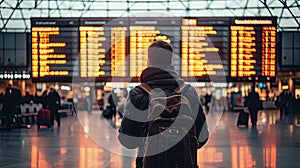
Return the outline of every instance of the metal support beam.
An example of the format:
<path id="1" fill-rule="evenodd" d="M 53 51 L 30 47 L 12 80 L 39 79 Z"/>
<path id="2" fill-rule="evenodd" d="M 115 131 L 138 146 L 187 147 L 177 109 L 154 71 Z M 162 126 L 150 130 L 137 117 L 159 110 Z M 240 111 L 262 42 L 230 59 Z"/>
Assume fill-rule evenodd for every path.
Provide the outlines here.
<path id="1" fill-rule="evenodd" d="M 184 1 L 180 0 L 179 1 L 186 10 L 187 6 L 182 2 Z"/>
<path id="2" fill-rule="evenodd" d="M 50 6 L 50 0 L 48 0 L 48 17 L 52 16 L 50 15 L 51 9 L 50 8 L 51 4 Z"/>
<path id="3" fill-rule="evenodd" d="M 3 0 L 1 0 L 0 5 L 5 1 Z"/>
<path id="4" fill-rule="evenodd" d="M 20 5 L 23 1 L 24 0 L 19 0 L 16 5 L 14 9 L 10 15 L 8 19 L 9 20 L 6 20 L 5 24 L 3 26 L 0 30 L 1 31 L 6 28 L 6 27 L 8 23 L 12 17 L 16 9 L 17 10 L 18 9 Z"/>
<path id="5" fill-rule="evenodd" d="M 224 10 L 229 8 L 235 10 L 241 10 L 241 7 L 234 7 L 226 6 L 228 7 L 220 8 L 211 8 L 211 10 L 219 11 Z M 66 10 L 79 11 L 83 11 L 86 9 L 80 8 L 76 8 L 64 7 L 60 7 L 60 10 Z M 39 10 L 45 10 L 49 9 L 51 10 L 55 10 L 58 8 L 54 7 L 49 7 L 51 8 L 45 7 L 40 7 L 36 9 Z M 265 9 L 265 6 L 260 7 L 248 6 L 247 8 L 248 10 L 257 9 Z M 201 7 L 203 8 L 192 8 L 189 10 L 194 11 L 209 10 L 205 7 Z M 103 10 L 103 8 L 92 8 L 94 9 L 90 9 L 90 11 L 96 11 Z M 272 9 L 282 9 L 282 6 L 272 6 Z M 170 8 L 170 10 L 185 10 L 185 8 Z M 27 10 L 33 10 L 32 7 L 22 7 L 22 9 Z M 0 7 L 0 9 L 14 9 L 14 7 Z M 108 9 L 111 11 L 119 11 L 124 9 Z M 140 11 L 145 9 L 133 9 Z M 151 9 L 154 10 L 162 10 L 160 9 Z M 297 7 L 299 6 L 295 6 L 293 7 Z M 63 0 L 62 2 L 64 2 Z"/>
<path id="6" fill-rule="evenodd" d="M 284 10 L 284 7 L 283 9 L 282 7 L 281 12 L 279 16 L 278 23 L 276 24 L 280 25 L 283 14 Z"/>
<path id="7" fill-rule="evenodd" d="M 24 10 L 20 9 L 21 16 L 22 16 L 25 27 L 25 32 L 28 28 L 26 21 L 26 18 L 24 16 L 23 11 Z"/>
<path id="8" fill-rule="evenodd" d="M 247 0 L 244 7 L 243 15 L 245 18 L 245 13 L 247 9 L 249 1 L 250 0 Z"/>
<path id="9" fill-rule="evenodd" d="M 300 5 L 298 1 L 299 0 L 295 0 L 295 2 L 297 5 L 297 6 L 299 9 L 300 11 Z"/>
<path id="10" fill-rule="evenodd" d="M 74 12 L 74 17 L 81 17 L 87 14 L 93 16 L 93 12 L 105 11 L 103 17 L 111 15 L 112 10 L 119 12 L 116 17 L 120 17 L 131 14 L 131 12 L 143 12 L 145 11 L 144 7 L 139 6 L 148 6 L 147 10 L 154 11 L 159 11 L 164 10 L 176 13 L 177 12 L 184 16 L 188 16 L 194 12 L 209 12 L 210 16 L 220 15 L 217 13 L 226 13 L 233 16 L 248 16 L 250 15 L 259 16 L 266 11 L 271 16 L 278 16 L 278 27 L 288 28 L 282 24 L 286 23 L 280 21 L 289 19 L 294 22 L 294 29 L 297 30 L 300 26 L 300 12 L 298 13 L 300 6 L 300 0 L 261 0 L 254 2 L 250 0 L 237 1 L 225 0 L 202 0 L 201 4 L 205 4 L 200 6 L 192 6 L 193 2 L 200 2 L 196 0 L 148 0 L 144 1 L 126 0 L 127 6 L 125 5 L 120 8 L 114 8 L 110 3 L 124 2 L 124 0 L 46 0 L 0 0 L 0 21 L 3 26 L 0 30 L 15 29 L 19 29 L 17 25 L 8 24 L 12 20 L 23 20 L 24 24 L 20 25 L 25 29 L 29 24 L 30 17 L 35 17 L 46 16 L 53 17 L 53 13 L 57 14 L 58 17 L 68 17 L 63 14 L 70 12 Z M 155 8 L 154 3 L 162 4 L 163 8 Z M 16 15 L 15 10 L 20 10 L 20 15 Z M 27 12 L 32 14 L 32 16 L 27 16 Z M 225 3 L 225 7 L 220 5 Z M 20 7 L 22 1 L 27 3 L 23 3 Z M 284 17 L 283 14 L 289 14 Z M 287 9 L 288 13 L 284 13 Z M 40 11 L 42 15 L 38 15 Z M 292 28 L 288 27 L 289 31 Z"/>
<path id="11" fill-rule="evenodd" d="M 300 23 L 297 19 L 293 13 L 287 5 L 286 0 L 284 3 L 282 0 L 278 0 L 284 5 L 284 8 L 286 8 L 294 19 L 295 21 L 298 25 L 298 30 L 300 26 Z"/>
<path id="12" fill-rule="evenodd" d="M 84 13 L 85 14 L 88 10 L 89 11 L 91 7 L 94 3 L 93 1 L 91 2 L 90 2 L 88 6 L 85 10 L 81 12 L 80 17 L 82 17 Z M 87 6 L 85 4 L 84 2 L 84 6 Z"/>
<path id="13" fill-rule="evenodd" d="M 57 0 L 56 1 L 57 9 L 58 9 L 60 17 L 62 17 L 60 7 L 59 6 L 61 5 L 59 5 Z M 63 1 L 61 4 L 62 6 Z"/>
<path id="14" fill-rule="evenodd" d="M 5 24 L 4 19 L 2 15 L 2 11 L 0 9 L 0 16 L 3 26 Z"/>
<path id="15" fill-rule="evenodd" d="M 261 0 L 258 1 L 261 2 L 266 8 L 270 14 L 270 16 L 273 16 L 272 12 L 271 12 L 269 7 L 266 2 L 266 0 L 263 1 Z"/>

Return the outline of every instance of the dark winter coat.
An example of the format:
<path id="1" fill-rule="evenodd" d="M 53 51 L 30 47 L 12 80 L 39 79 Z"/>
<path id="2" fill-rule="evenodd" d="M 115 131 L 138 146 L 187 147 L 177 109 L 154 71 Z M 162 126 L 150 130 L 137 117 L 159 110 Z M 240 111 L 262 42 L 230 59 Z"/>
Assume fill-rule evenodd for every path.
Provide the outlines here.
<path id="1" fill-rule="evenodd" d="M 256 92 L 250 92 L 248 98 L 248 108 L 250 111 L 254 111 L 256 112 L 261 109 L 262 109 L 262 102 L 260 101 L 259 94 Z"/>
<path id="2" fill-rule="evenodd" d="M 129 97 L 127 100 L 125 108 L 124 115 L 119 131 L 120 132 L 119 137 L 120 142 L 126 147 L 130 149 L 138 148 L 142 149 L 144 144 L 141 138 L 135 138 L 138 137 L 145 137 L 147 133 L 147 112 L 149 100 L 148 94 L 138 86 L 129 92 Z M 182 85 L 184 81 L 176 74 L 172 66 L 167 65 L 163 67 L 149 67 L 145 69 L 142 73 L 140 78 L 140 82 L 148 84 L 152 89 L 156 88 L 165 89 L 163 88 L 175 89 Z M 199 97 L 196 91 L 193 87 L 189 86 L 183 94 L 190 102 L 195 121 L 197 134 L 199 138 L 200 143 L 199 148 L 203 146 L 207 142 L 208 136 L 208 132 L 207 127 L 206 120 L 200 101 Z M 141 152 L 139 150 L 139 155 Z"/>
<path id="3" fill-rule="evenodd" d="M 60 101 L 60 97 L 58 93 L 59 92 L 54 91 L 53 92 L 49 92 L 49 93 L 45 99 L 46 101 L 46 107 L 47 105 L 50 109 L 54 110 L 56 110 L 60 109 L 61 106 Z"/>

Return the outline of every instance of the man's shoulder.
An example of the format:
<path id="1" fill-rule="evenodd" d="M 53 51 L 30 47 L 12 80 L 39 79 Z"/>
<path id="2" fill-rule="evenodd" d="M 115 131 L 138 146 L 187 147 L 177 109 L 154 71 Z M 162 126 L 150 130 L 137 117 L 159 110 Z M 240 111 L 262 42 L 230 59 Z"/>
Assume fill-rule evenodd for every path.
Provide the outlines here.
<path id="1" fill-rule="evenodd" d="M 195 88 L 189 84 L 185 84 L 187 85 L 185 89 L 183 90 L 183 94 L 190 94 L 197 95 L 198 96 L 197 92 Z"/>
<path id="2" fill-rule="evenodd" d="M 140 86 L 141 85 L 139 85 L 135 87 L 129 91 L 129 96 L 132 97 L 130 96 L 142 95 L 146 95 L 146 91 L 145 93 Z"/>

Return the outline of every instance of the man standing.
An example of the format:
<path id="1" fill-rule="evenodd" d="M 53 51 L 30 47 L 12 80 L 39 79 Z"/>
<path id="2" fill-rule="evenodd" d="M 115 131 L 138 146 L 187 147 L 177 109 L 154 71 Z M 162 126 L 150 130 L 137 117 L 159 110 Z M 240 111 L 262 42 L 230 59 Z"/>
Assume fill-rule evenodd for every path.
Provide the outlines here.
<path id="1" fill-rule="evenodd" d="M 208 113 L 210 109 L 211 99 L 211 95 L 210 95 L 207 93 L 206 92 L 205 99 L 205 103 L 206 113 Z"/>
<path id="2" fill-rule="evenodd" d="M 111 111 L 111 115 L 110 117 L 115 124 L 116 121 L 116 115 L 117 109 L 117 105 L 119 101 L 119 97 L 117 95 L 114 91 L 113 89 L 111 93 L 112 94 L 110 94 L 108 99 L 109 107 Z"/>
<path id="3" fill-rule="evenodd" d="M 278 97 L 278 105 L 280 109 L 280 120 L 284 119 L 283 118 L 284 111 L 286 104 L 286 100 L 287 100 L 286 96 L 284 92 L 281 92 L 279 96 Z"/>
<path id="4" fill-rule="evenodd" d="M 54 123 L 54 116 L 57 123 L 59 129 L 60 125 L 60 117 L 58 111 L 60 107 L 60 97 L 58 93 L 54 88 L 53 86 L 50 86 L 50 91 L 46 99 L 46 104 L 48 104 L 48 106 L 51 112 L 50 114 L 50 118 L 52 127 L 53 129 Z"/>
<path id="5" fill-rule="evenodd" d="M 7 131 L 8 130 L 10 130 L 13 116 L 16 114 L 18 114 L 20 111 L 20 105 L 22 101 L 22 97 L 21 93 L 19 89 L 15 88 L 10 84 L 8 84 L 8 85 L 6 88 L 6 92 L 3 98 L 3 110 L 5 114 L 6 118 L 5 122 Z"/>
<path id="6" fill-rule="evenodd" d="M 257 126 L 257 116 L 258 112 L 262 107 L 261 101 L 260 100 L 259 95 L 255 90 L 255 86 L 252 86 L 252 89 L 248 96 L 248 103 L 247 107 L 248 107 L 250 114 L 251 121 L 253 129 L 254 128 L 258 127 Z"/>
<path id="7" fill-rule="evenodd" d="M 136 161 L 136 167 L 139 168 L 143 166 L 143 161 L 145 142 L 148 132 L 148 114 L 149 94 L 143 90 L 139 85 L 129 92 L 125 107 L 124 115 L 119 132 L 119 140 L 124 146 L 130 149 L 138 148 L 139 149 Z M 169 44 L 163 41 L 156 41 L 148 47 L 148 67 L 141 73 L 140 82 L 146 84 L 153 89 L 167 89 L 174 90 L 182 86 L 185 82 L 176 73 L 172 65 L 173 47 Z M 204 115 L 200 100 L 196 91 L 193 87 L 188 86 L 182 94 L 187 98 L 190 103 L 194 122 L 199 143 L 198 148 L 200 148 L 208 141 L 208 133 L 205 115 Z M 192 166 L 197 168 L 197 162 Z"/>

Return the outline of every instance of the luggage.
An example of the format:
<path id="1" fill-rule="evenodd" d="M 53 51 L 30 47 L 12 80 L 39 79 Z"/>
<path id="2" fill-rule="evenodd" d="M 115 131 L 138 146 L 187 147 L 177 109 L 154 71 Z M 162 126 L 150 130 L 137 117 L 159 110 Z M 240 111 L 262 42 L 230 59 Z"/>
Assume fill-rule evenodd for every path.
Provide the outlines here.
<path id="1" fill-rule="evenodd" d="M 106 109 L 104 109 L 102 113 L 102 117 L 107 118 L 105 119 L 109 119 L 112 118 L 113 114 L 112 108 L 109 106 L 107 106 Z"/>
<path id="2" fill-rule="evenodd" d="M 51 116 L 50 112 L 51 113 L 50 109 L 42 109 L 38 112 L 37 119 L 37 127 L 39 130 L 41 125 L 45 125 L 49 128 L 50 128 L 52 124 L 51 123 Z"/>
<path id="3" fill-rule="evenodd" d="M 240 111 L 240 112 L 238 116 L 237 124 L 238 128 L 240 125 L 244 125 L 244 126 L 248 127 L 249 113 L 247 113 L 244 111 Z"/>
<path id="4" fill-rule="evenodd" d="M 59 116 L 63 118 L 63 117 L 67 117 L 68 115 L 67 114 L 67 110 L 65 109 L 61 109 L 63 110 L 58 110 L 58 112 Z"/>
<path id="5" fill-rule="evenodd" d="M 59 116 L 63 118 L 68 116 L 66 111 L 60 111 L 58 112 Z"/>

